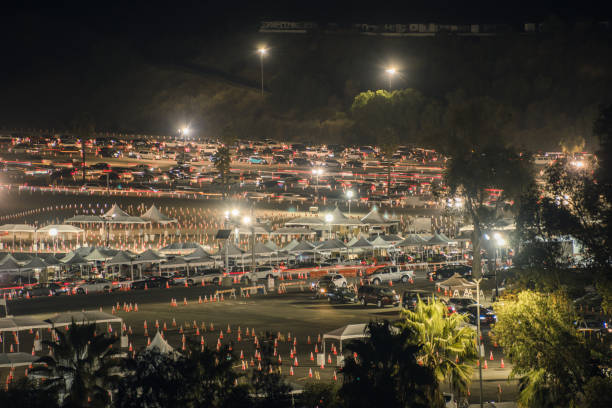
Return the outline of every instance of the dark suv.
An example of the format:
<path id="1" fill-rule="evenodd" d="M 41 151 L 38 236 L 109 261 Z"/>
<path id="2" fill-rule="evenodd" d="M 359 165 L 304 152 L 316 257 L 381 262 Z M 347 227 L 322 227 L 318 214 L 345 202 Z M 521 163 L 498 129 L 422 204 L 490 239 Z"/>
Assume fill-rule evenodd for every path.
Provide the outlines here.
<path id="1" fill-rule="evenodd" d="M 443 299 L 442 299 L 430 292 L 423 290 L 413 290 L 409 291 L 405 291 L 402 296 L 402 308 L 407 309 L 414 311 L 417 305 L 419 297 L 423 302 L 427 303 L 433 300 L 439 301 L 446 305 L 448 303 Z"/>
<path id="2" fill-rule="evenodd" d="M 394 290 L 386 287 L 372 286 L 361 286 L 358 291 L 358 296 L 359 300 L 363 306 L 367 306 L 369 302 L 375 304 L 380 308 L 384 306 L 389 305 L 398 306 L 400 302 L 399 297 Z"/>
<path id="3" fill-rule="evenodd" d="M 462 276 L 463 278 L 470 279 L 472 275 L 472 269 L 470 266 L 461 264 L 450 264 L 442 267 L 436 271 L 432 271 L 428 272 L 428 277 L 431 276 L 433 280 L 448 279 L 456 273 Z"/>

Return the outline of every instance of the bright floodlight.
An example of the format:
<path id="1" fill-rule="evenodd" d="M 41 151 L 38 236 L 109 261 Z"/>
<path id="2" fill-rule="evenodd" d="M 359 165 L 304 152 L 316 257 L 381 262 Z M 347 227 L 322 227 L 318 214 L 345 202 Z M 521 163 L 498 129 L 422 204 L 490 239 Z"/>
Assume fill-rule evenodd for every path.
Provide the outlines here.
<path id="1" fill-rule="evenodd" d="M 245 216 L 243 219 L 243 222 L 245 225 L 249 225 L 251 222 L 251 218 L 249 216 Z"/>
<path id="2" fill-rule="evenodd" d="M 325 220 L 327 223 L 331 223 L 333 220 L 333 215 L 330 213 L 329 213 L 325 215 Z"/>
<path id="3" fill-rule="evenodd" d="M 185 127 L 181 129 L 181 133 L 185 135 L 188 135 L 190 133 L 190 129 L 187 127 Z"/>
<path id="4" fill-rule="evenodd" d="M 59 231 L 55 228 L 53 228 L 49 230 L 49 235 L 54 237 L 57 236 L 58 232 Z"/>
<path id="5" fill-rule="evenodd" d="M 239 214 L 239 210 L 237 209 L 232 209 L 231 212 L 232 216 L 237 216 Z"/>
<path id="6" fill-rule="evenodd" d="M 506 240 L 504 238 L 500 237 L 500 238 L 496 240 L 497 245 L 501 247 L 501 246 L 505 246 L 506 242 Z"/>
<path id="7" fill-rule="evenodd" d="M 498 232 L 497 233 L 496 231 L 493 235 L 494 239 L 498 241 L 503 238 L 501 236 Z"/>
<path id="8" fill-rule="evenodd" d="M 386 72 L 391 75 L 394 75 L 396 73 L 396 69 L 394 68 L 390 68 L 386 69 Z"/>
<path id="9" fill-rule="evenodd" d="M 318 168 L 317 169 L 313 169 L 312 172 L 313 174 L 317 175 L 321 175 L 322 173 L 322 169 Z"/>
<path id="10" fill-rule="evenodd" d="M 267 53 L 267 49 L 262 47 L 263 48 L 260 48 L 256 51 L 262 55 L 265 55 Z"/>
<path id="11" fill-rule="evenodd" d="M 229 219 L 229 216 L 230 212 L 229 211 L 225 211 L 225 212 L 224 214 L 226 219 Z"/>
<path id="12" fill-rule="evenodd" d="M 352 198 L 354 194 L 352 190 L 348 190 L 346 193 L 347 197 L 350 199 Z"/>

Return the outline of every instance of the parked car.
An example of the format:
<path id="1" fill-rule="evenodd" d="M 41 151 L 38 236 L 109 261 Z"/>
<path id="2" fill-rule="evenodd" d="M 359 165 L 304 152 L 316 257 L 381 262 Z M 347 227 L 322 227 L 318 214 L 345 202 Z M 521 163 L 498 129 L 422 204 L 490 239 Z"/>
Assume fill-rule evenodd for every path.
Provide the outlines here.
<path id="1" fill-rule="evenodd" d="M 103 279 L 97 279 L 77 285 L 73 290 L 76 294 L 82 294 L 92 292 L 109 292 L 117 288 L 119 285 L 117 282 L 116 284 L 111 281 Z"/>
<path id="2" fill-rule="evenodd" d="M 280 278 L 280 271 L 271 267 L 267 267 L 256 267 L 254 272 L 249 271 L 245 272 L 241 278 L 241 282 L 248 284 L 253 283 L 251 282 L 256 282 L 261 279 L 275 278 Z"/>
<path id="3" fill-rule="evenodd" d="M 167 285 L 170 286 L 174 285 L 174 279 L 169 277 L 159 276 L 152 276 L 145 279 L 131 282 L 131 289 L 145 289 L 145 284 L 148 289 L 153 288 L 163 288 Z"/>
<path id="4" fill-rule="evenodd" d="M 208 269 L 189 276 L 184 276 L 178 277 L 173 280 L 176 285 L 183 285 L 186 281 L 190 285 L 201 285 L 203 281 L 206 284 L 213 284 L 218 285 L 222 279 L 226 275 L 219 269 Z"/>
<path id="5" fill-rule="evenodd" d="M 367 279 L 368 282 L 375 285 L 379 285 L 382 283 L 387 283 L 391 281 L 401 281 L 402 283 L 406 283 L 410 281 L 410 279 L 414 279 L 414 272 L 409 270 L 401 270 L 399 266 L 392 265 L 388 266 L 385 266 L 374 271 Z"/>
<path id="6" fill-rule="evenodd" d="M 455 311 L 458 309 L 464 308 L 468 307 L 472 305 L 476 305 L 477 301 L 472 298 L 452 297 L 448 300 L 449 307 L 453 310 L 451 311 Z"/>
<path id="7" fill-rule="evenodd" d="M 326 293 L 335 288 L 346 287 L 348 283 L 346 279 L 342 274 L 329 274 L 322 277 L 314 284 L 314 289 L 316 292 L 316 297 L 322 296 L 326 296 Z"/>
<path id="8" fill-rule="evenodd" d="M 377 307 L 381 308 L 387 305 L 399 306 L 400 302 L 399 297 L 393 289 L 385 287 L 381 287 L 366 285 L 368 286 L 361 286 L 358 291 L 358 296 L 359 300 L 363 306 L 367 306 L 369 303 L 376 304 Z"/>
<path id="9" fill-rule="evenodd" d="M 339 288 L 334 288 L 330 290 L 327 294 L 328 301 L 331 303 L 357 303 L 358 299 L 357 295 L 354 290 L 344 287 L 337 287 Z"/>
<path id="10" fill-rule="evenodd" d="M 28 288 L 24 288 L 21 292 L 21 295 L 25 297 L 27 296 L 31 297 L 46 296 L 57 296 L 68 293 L 69 289 L 64 286 L 53 283 L 47 284 L 49 285 L 39 284 L 35 285 Z"/>
<path id="11" fill-rule="evenodd" d="M 459 264 L 448 264 L 450 265 L 445 265 L 435 271 L 428 272 L 428 277 L 430 277 L 434 280 L 448 279 L 456 273 L 467 279 L 471 279 L 472 274 L 472 270 L 471 266 L 467 265 Z"/>
<path id="12" fill-rule="evenodd" d="M 268 164 L 267 160 L 262 157 L 258 156 L 251 156 L 250 158 L 249 156 L 248 162 L 252 164 L 260 164 L 264 165 Z"/>
<path id="13" fill-rule="evenodd" d="M 480 321 L 481 325 L 490 325 L 496 323 L 497 319 L 496 315 L 492 310 L 481 305 L 480 308 Z M 477 324 L 476 318 L 477 314 L 477 304 L 471 304 L 466 307 L 457 309 L 456 312 L 460 314 L 467 316 L 469 323 L 475 325 Z"/>
<path id="14" fill-rule="evenodd" d="M 428 303 L 432 300 L 439 301 L 448 306 L 446 301 L 430 292 L 423 290 L 411 290 L 409 291 L 405 291 L 402 295 L 402 307 L 411 310 L 415 310 L 419 298 L 424 302 Z"/>

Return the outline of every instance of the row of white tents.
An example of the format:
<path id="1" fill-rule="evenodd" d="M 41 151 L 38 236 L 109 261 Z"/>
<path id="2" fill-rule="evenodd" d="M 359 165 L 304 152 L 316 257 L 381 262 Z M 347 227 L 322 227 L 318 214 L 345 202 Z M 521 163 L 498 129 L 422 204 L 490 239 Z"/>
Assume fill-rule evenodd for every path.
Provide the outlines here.
<path id="1" fill-rule="evenodd" d="M 39 228 L 28 224 L 7 224 L 0 226 L 0 233 L 9 234 L 21 234 L 25 233 L 54 235 L 77 234 L 84 233 L 83 229 L 71 224 L 142 224 L 153 223 L 164 224 L 177 223 L 176 219 L 170 218 L 165 215 L 154 205 L 139 217 L 131 216 L 121 209 L 118 205 L 114 204 L 111 209 L 101 216 L 93 215 L 77 215 L 65 220 L 63 224 L 54 224 Z"/>

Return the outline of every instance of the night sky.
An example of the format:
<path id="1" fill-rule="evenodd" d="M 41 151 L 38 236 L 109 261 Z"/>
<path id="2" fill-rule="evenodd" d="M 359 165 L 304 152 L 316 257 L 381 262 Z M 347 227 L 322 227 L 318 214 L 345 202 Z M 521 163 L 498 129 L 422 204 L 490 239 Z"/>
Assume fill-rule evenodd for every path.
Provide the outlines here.
<path id="1" fill-rule="evenodd" d="M 0 42 L 2 53 L 0 84 L 5 98 L 0 103 L 0 126 L 10 126 L 14 123 L 24 124 L 44 113 L 30 110 L 28 106 L 53 106 L 58 97 L 67 102 L 66 112 L 70 110 L 70 99 L 83 98 L 83 83 L 90 87 L 100 78 L 114 75 L 107 67 L 117 67 L 117 62 L 104 62 L 115 57 L 114 50 L 121 48 L 124 54 L 156 59 L 162 63 L 183 57 L 168 52 L 172 44 L 193 44 L 204 52 L 209 47 L 218 46 L 229 33 L 241 32 L 256 35 L 259 22 L 264 19 L 312 20 L 324 23 L 386 22 L 519 23 L 527 21 L 540 21 L 552 14 L 568 19 L 611 20 L 612 1 L 603 7 L 595 2 L 548 1 L 544 2 L 456 1 L 401 1 L 396 2 L 348 1 L 337 2 L 317 0 L 307 1 L 142 1 L 96 1 L 14 2 L 3 8 L 3 21 L 0 25 Z M 159 44 L 164 44 L 165 52 L 156 52 L 162 48 Z"/>

